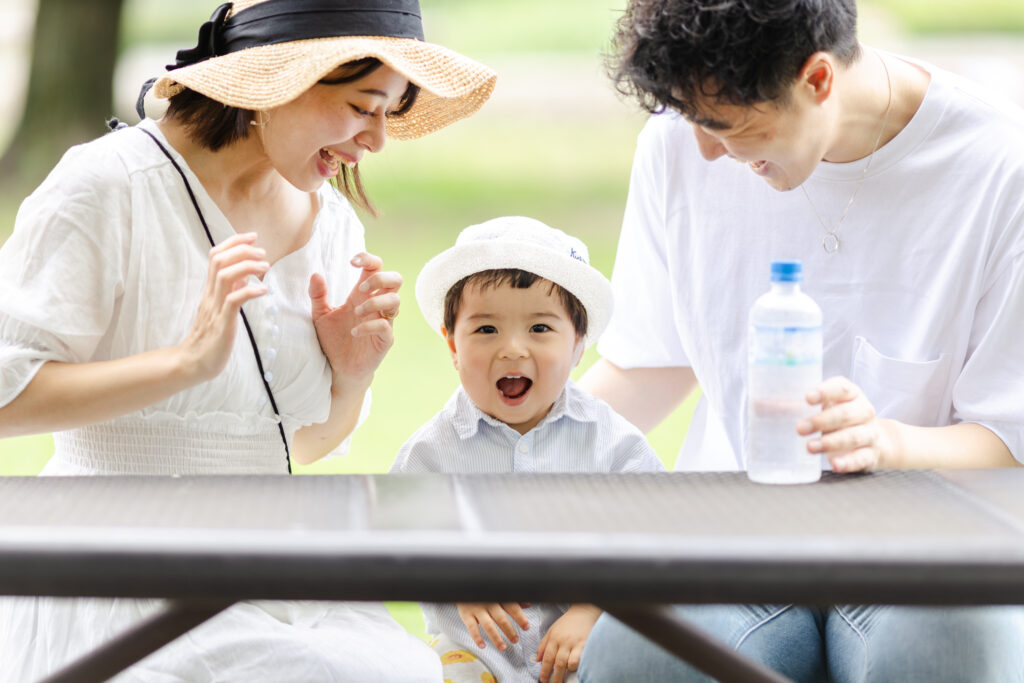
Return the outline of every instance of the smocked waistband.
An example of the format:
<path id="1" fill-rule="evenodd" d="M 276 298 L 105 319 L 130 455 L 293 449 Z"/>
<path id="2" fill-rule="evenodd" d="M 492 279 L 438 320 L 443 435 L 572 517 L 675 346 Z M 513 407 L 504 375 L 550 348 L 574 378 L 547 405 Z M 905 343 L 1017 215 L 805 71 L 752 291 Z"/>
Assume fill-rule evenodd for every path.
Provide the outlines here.
<path id="1" fill-rule="evenodd" d="M 147 474 L 162 475 L 287 473 L 287 464 L 284 446 L 275 423 L 252 424 L 250 431 L 235 429 L 221 430 L 206 424 L 197 424 L 184 420 L 172 422 L 138 417 L 124 417 L 110 422 L 54 433 L 55 453 L 43 474 Z"/>

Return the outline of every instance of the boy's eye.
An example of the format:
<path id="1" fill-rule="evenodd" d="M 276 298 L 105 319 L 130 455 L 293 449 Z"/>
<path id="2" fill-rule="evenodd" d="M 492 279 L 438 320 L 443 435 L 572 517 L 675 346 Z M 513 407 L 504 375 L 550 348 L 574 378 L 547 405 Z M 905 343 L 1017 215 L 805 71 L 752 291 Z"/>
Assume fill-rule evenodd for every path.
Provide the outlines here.
<path id="1" fill-rule="evenodd" d="M 479 327 L 475 331 L 476 333 L 489 334 L 497 334 L 497 328 L 492 325 L 484 325 Z"/>
<path id="2" fill-rule="evenodd" d="M 549 331 L 553 328 L 545 324 L 536 324 L 531 327 L 531 332 L 536 333 L 541 333 Z"/>

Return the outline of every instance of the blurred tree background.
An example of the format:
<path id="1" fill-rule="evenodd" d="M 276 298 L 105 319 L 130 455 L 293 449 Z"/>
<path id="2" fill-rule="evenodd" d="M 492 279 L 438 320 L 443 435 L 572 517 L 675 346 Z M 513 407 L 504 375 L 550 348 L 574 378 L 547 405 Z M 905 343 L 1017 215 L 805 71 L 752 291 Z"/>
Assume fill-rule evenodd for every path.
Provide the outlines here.
<path id="1" fill-rule="evenodd" d="M 365 218 L 369 248 L 406 276 L 405 305 L 396 326 L 397 342 L 374 381 L 374 414 L 356 434 L 351 455 L 299 469 L 305 472 L 373 472 L 385 470 L 403 440 L 441 406 L 458 382 L 443 343 L 423 322 L 412 297 L 412 283 L 425 260 L 450 244 L 464 226 L 503 214 L 527 214 L 580 236 L 589 244 L 595 266 L 610 275 L 626 191 L 634 140 L 646 117 L 634 105 L 616 96 L 604 75 L 602 59 L 614 23 L 627 0 L 421 0 L 427 37 L 492 65 L 500 75 L 494 96 L 477 116 L 421 140 L 395 143 L 362 164 L 368 188 L 382 215 Z M 176 49 L 194 46 L 197 29 L 217 3 L 213 0 L 0 0 L 0 81 L 6 85 L 0 97 L 0 243 L 9 235 L 18 203 L 36 185 L 69 145 L 101 135 L 110 114 L 135 122 L 134 104 L 140 84 L 173 60 Z M 995 86 L 1011 98 L 1024 102 L 1024 3 L 1019 0 L 861 0 L 859 29 L 865 43 L 928 60 Z M 48 436 L 0 440 L 0 474 L 35 474 L 53 450 Z M 692 401 L 649 436 L 664 461 L 671 467 L 692 411 Z M 579 376 L 597 357 L 591 348 L 574 375 Z"/>
<path id="2" fill-rule="evenodd" d="M 634 139 L 646 117 L 631 103 L 616 97 L 603 73 L 602 58 L 613 25 L 626 0 L 421 0 L 427 37 L 488 63 L 500 73 L 494 98 L 473 118 L 422 140 L 392 144 L 384 153 L 364 161 L 364 175 L 381 217 L 365 217 L 369 247 L 407 277 L 406 303 L 397 325 L 398 340 L 374 383 L 374 413 L 355 437 L 352 455 L 303 469 L 315 472 L 371 472 L 386 469 L 402 441 L 437 410 L 458 382 L 443 345 L 422 320 L 411 297 L 413 280 L 425 260 L 447 246 L 464 226 L 503 214 L 528 214 L 583 237 L 590 247 L 594 264 L 609 275 L 626 191 Z M 216 3 L 209 0 L 0 0 L 0 80 L 6 87 L 0 95 L 0 242 L 11 232 L 18 203 L 36 185 L 69 145 L 101 135 L 110 114 L 134 122 L 134 103 L 141 81 L 162 71 L 177 49 L 194 45 L 196 30 Z M 1019 0 L 861 0 L 861 39 L 870 44 L 918 57 L 991 84 L 1011 98 L 1024 102 L 1024 4 Z M 0 440 L 0 473 L 33 474 L 52 452 L 47 436 Z M 650 435 L 664 462 L 671 465 L 687 424 L 692 402 Z M 592 349 L 586 354 L 576 377 L 597 357 Z"/>
<path id="3" fill-rule="evenodd" d="M 64 150 L 71 145 L 98 135 L 96 122 L 108 116 L 113 98 L 113 75 L 118 55 L 118 38 L 123 0 L 39 0 L 32 36 L 28 85 L 24 106 L 11 143 L 0 157 L 0 177 L 16 179 L 20 186 L 41 179 Z"/>
<path id="4" fill-rule="evenodd" d="M 413 297 L 413 282 L 425 260 L 451 244 L 462 227 L 503 214 L 529 215 L 581 237 L 589 245 L 593 264 L 610 276 L 627 187 L 635 138 L 646 118 L 633 104 L 617 98 L 602 71 L 602 53 L 625 0 L 421 0 L 427 37 L 493 66 L 500 75 L 495 95 L 477 116 L 421 140 L 394 143 L 361 164 L 370 195 L 382 213 L 379 218 L 365 217 L 368 247 L 406 277 L 402 314 L 396 322 L 396 344 L 375 377 L 373 414 L 354 436 L 351 455 L 296 469 L 305 473 L 385 472 L 403 441 L 441 407 L 458 382 L 442 340 L 422 320 Z M 34 188 L 69 145 L 102 135 L 111 114 L 132 123 L 139 85 L 173 60 L 176 49 L 194 46 L 197 29 L 218 3 L 213 0 L 0 0 L 0 161 L 0 244 L 10 235 L 19 201 Z M 859 29 L 865 43 L 932 62 L 994 86 L 1019 103 L 1024 100 L 1024 1 L 1015 0 L 861 0 Z M 52 453 L 52 438 L 42 435 L 0 440 L 0 475 L 36 474 Z M 649 435 L 653 446 L 671 469 L 695 402 L 690 401 Z M 405 626 L 422 635 L 416 606 L 392 606 Z M 573 375 L 578 377 L 597 357 L 591 348 Z"/>

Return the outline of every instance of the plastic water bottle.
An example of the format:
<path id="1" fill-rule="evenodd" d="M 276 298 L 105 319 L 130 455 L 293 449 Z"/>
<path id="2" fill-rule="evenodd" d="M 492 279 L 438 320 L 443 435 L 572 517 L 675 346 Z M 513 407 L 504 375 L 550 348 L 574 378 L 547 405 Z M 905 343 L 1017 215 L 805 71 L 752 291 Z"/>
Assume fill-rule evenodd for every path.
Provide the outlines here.
<path id="1" fill-rule="evenodd" d="M 800 289 L 803 265 L 798 261 L 774 261 L 771 265 L 771 290 L 756 300 L 749 314 L 746 455 L 747 474 L 751 481 L 763 483 L 790 484 L 818 481 L 821 471 L 821 456 L 808 453 L 806 446 L 809 438 L 797 434 L 796 425 L 801 419 L 812 416 L 819 409 L 806 403 L 806 393 L 822 381 L 822 313 L 818 305 Z"/>

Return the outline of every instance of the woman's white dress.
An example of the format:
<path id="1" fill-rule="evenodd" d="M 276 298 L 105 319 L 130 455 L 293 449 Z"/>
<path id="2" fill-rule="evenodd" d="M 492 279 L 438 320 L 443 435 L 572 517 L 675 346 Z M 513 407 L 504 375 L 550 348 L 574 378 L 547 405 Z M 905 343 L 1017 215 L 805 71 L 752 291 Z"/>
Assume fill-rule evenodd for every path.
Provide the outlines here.
<path id="1" fill-rule="evenodd" d="M 236 232 L 151 120 L 72 149 L 19 210 L 14 233 L 0 251 L 0 407 L 18 395 L 45 361 L 85 362 L 112 359 L 180 343 L 190 329 L 205 281 L 210 246 L 179 175 L 142 127 L 158 137 L 185 172 L 217 243 Z M 117 681 L 441 681 L 440 664 L 426 645 L 403 630 L 379 603 L 262 602 L 237 604 L 120 675 Z M 132 414 L 104 423 L 54 434 L 55 452 L 43 475 L 144 474 L 287 473 L 285 450 L 244 328 L 240 323 L 233 352 L 225 370 L 216 378 Z M 348 261 L 364 247 L 363 228 L 348 202 L 326 183 L 318 194 L 320 207 L 309 243 L 275 263 L 264 278 L 269 294 L 244 305 L 289 439 L 299 427 L 326 420 L 330 405 L 330 368 L 320 348 L 311 320 L 308 281 L 314 271 L 326 276 L 331 302 L 343 301 L 360 274 Z M 152 612 L 160 601 L 38 598 L 4 598 L 0 600 L 0 681 L 28 681 L 40 678 Z"/>

